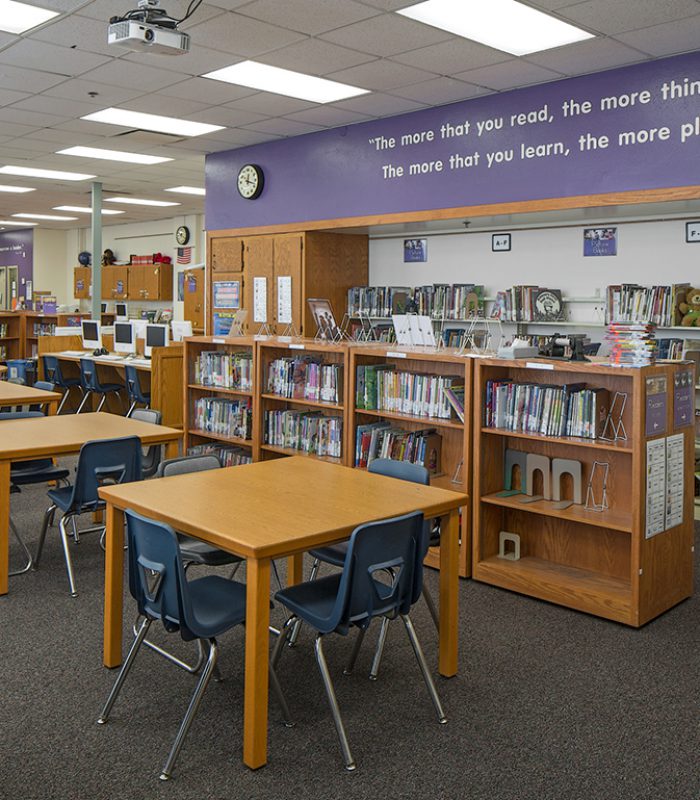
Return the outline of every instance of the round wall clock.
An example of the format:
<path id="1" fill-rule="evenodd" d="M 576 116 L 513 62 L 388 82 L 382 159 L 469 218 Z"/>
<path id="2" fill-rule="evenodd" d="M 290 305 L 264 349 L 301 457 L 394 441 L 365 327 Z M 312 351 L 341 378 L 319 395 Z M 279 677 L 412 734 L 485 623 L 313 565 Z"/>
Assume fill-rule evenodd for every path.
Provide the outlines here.
<path id="1" fill-rule="evenodd" d="M 239 170 L 237 178 L 237 188 L 241 197 L 248 200 L 253 200 L 260 196 L 264 185 L 264 176 L 262 168 L 254 164 L 246 164 Z"/>
<path id="2" fill-rule="evenodd" d="M 176 240 L 179 245 L 183 245 L 187 244 L 190 238 L 190 232 L 188 227 L 184 226 L 179 226 L 176 231 Z"/>

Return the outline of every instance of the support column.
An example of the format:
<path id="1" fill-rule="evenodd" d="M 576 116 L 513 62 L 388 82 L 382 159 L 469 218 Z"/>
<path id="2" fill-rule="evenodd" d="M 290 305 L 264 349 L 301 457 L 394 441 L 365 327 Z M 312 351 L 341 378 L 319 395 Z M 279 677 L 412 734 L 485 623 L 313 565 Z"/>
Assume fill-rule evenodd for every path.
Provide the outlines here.
<path id="1" fill-rule="evenodd" d="M 92 224 L 91 229 L 92 277 L 92 297 L 91 308 L 93 320 L 101 320 L 102 276 L 101 271 L 102 243 L 102 222 L 101 217 L 102 195 L 102 182 L 92 182 Z"/>

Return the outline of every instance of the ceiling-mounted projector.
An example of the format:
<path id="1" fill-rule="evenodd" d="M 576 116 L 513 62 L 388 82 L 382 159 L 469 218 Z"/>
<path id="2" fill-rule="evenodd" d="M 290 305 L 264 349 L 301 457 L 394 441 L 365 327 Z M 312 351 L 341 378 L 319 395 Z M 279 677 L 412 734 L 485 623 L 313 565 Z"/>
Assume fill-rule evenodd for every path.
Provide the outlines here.
<path id="1" fill-rule="evenodd" d="M 158 7 L 158 0 L 139 0 L 138 7 L 121 16 L 112 16 L 108 30 L 108 44 L 114 44 L 137 52 L 149 52 L 170 55 L 178 55 L 188 53 L 190 49 L 190 36 L 176 29 L 180 21 L 169 16 L 165 10 Z"/>

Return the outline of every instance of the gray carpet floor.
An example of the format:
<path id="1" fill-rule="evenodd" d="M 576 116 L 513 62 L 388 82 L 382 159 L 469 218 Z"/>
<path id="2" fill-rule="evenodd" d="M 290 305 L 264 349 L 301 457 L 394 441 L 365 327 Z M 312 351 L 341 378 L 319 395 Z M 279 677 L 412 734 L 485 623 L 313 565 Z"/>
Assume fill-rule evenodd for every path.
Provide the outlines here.
<path id="1" fill-rule="evenodd" d="M 10 594 L 0 599 L 0 797 L 33 799 L 252 798 L 461 798 L 503 800 L 560 800 L 564 798 L 695 800 L 700 796 L 700 635 L 700 598 L 697 594 L 639 631 L 470 581 L 460 581 L 460 637 L 459 676 L 436 682 L 450 721 L 439 727 L 401 625 L 392 624 L 379 681 L 366 680 L 377 630 L 369 633 L 352 677 L 341 673 L 352 644 L 351 637 L 329 639 L 326 650 L 358 770 L 345 773 L 307 631 L 282 660 L 279 673 L 297 724 L 292 730 L 281 725 L 278 709 L 271 702 L 268 766 L 253 773 L 241 764 L 243 630 L 235 630 L 221 638 L 223 682 L 210 686 L 170 783 L 160 783 L 158 775 L 193 689 L 193 678 L 148 651 L 141 654 L 106 727 L 95 722 L 117 673 L 101 667 L 103 555 L 95 535 L 85 536 L 73 550 L 80 596 L 70 597 L 56 528 L 50 534 L 40 570 L 11 579 Z M 45 489 L 31 488 L 12 496 L 12 515 L 28 541 L 34 545 L 45 503 Z M 412 616 L 432 665 L 436 665 L 436 634 L 422 601 Z M 185 654 L 191 648 L 170 635 L 167 640 Z M 429 586 L 437 588 L 436 573 L 427 571 Z M 19 554 L 13 543 L 10 556 L 15 563 Z"/>

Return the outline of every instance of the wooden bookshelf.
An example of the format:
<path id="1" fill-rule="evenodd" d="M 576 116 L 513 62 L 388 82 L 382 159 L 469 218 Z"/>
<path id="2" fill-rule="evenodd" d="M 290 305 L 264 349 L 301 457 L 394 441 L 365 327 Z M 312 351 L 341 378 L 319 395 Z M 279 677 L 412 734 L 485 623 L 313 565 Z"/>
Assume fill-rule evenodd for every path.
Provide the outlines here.
<path id="1" fill-rule="evenodd" d="M 351 465 L 347 451 L 345 433 L 347 425 L 348 348 L 347 344 L 337 344 L 298 338 L 288 340 L 284 337 L 271 337 L 257 340 L 258 355 L 256 369 L 256 406 L 254 416 L 261 460 L 290 455 L 300 455 L 345 465 Z M 329 416 L 342 417 L 341 457 L 306 452 L 288 447 L 267 443 L 265 419 L 266 413 L 278 410 L 289 410 L 314 412 Z M 300 398 L 289 398 L 272 392 L 268 384 L 270 364 L 277 359 L 288 359 L 297 357 L 317 360 L 323 364 L 333 364 L 339 366 L 338 403 Z"/>
<path id="2" fill-rule="evenodd" d="M 463 492 L 471 496 L 471 424 L 470 401 L 472 389 L 473 359 L 460 354 L 454 349 L 413 348 L 386 344 L 355 344 L 349 347 L 350 360 L 346 436 L 346 448 L 349 465 L 355 465 L 355 444 L 358 425 L 382 419 L 408 431 L 434 427 L 442 438 L 440 475 L 431 478 L 431 485 Z M 465 385 L 465 422 L 461 422 L 453 411 L 451 419 L 424 417 L 357 408 L 357 367 L 372 364 L 392 364 L 400 371 L 457 378 Z M 466 506 L 461 512 L 461 530 L 459 560 L 459 572 L 462 577 L 469 577 L 471 570 L 471 508 Z M 430 551 L 426 563 L 430 566 L 439 567 L 439 552 Z"/>
<path id="3" fill-rule="evenodd" d="M 17 359 L 22 357 L 23 349 L 21 316 L 14 312 L 0 312 L 0 361 L 5 361 L 9 359 Z"/>
<path id="4" fill-rule="evenodd" d="M 493 359 L 475 360 L 473 422 L 474 433 L 473 526 L 472 574 L 475 579 L 584 612 L 639 627 L 691 595 L 693 578 L 693 486 L 694 426 L 674 427 L 674 375 L 692 367 L 686 362 L 663 362 L 642 369 L 618 368 L 601 363 L 580 363 L 535 359 L 531 362 Z M 628 394 L 623 421 L 628 440 L 615 442 L 567 437 L 543 436 L 485 427 L 486 381 L 507 379 L 517 383 L 560 385 L 583 382 L 589 387 Z M 582 503 L 558 511 L 551 500 L 521 503 L 522 495 L 503 496 L 505 449 L 579 461 L 582 465 Z M 646 486 L 647 442 L 680 434 L 684 462 L 682 522 L 647 539 L 646 535 Z M 666 377 L 665 432 L 646 436 L 647 378 Z M 587 484 L 595 461 L 608 463 L 607 510 L 597 511 L 585 509 Z M 515 533 L 520 537 L 520 560 L 513 561 L 498 557 L 500 531 Z M 562 499 L 572 497 L 571 478 L 562 480 Z M 534 494 L 542 494 L 542 477 L 536 472 Z M 596 482 L 596 500 L 601 500 L 601 484 Z M 520 488 L 516 469 L 513 488 Z"/>
<path id="5" fill-rule="evenodd" d="M 240 448 L 249 453 L 252 460 L 259 460 L 259 450 L 257 432 L 255 389 L 257 348 L 254 337 L 227 338 L 208 336 L 197 336 L 186 339 L 184 343 L 184 363 L 183 422 L 185 437 L 185 449 L 187 453 L 193 446 L 215 443 Z M 252 405 L 253 419 L 250 440 L 198 429 L 195 423 L 196 416 L 195 409 L 197 401 L 202 398 L 222 398 L 232 401 L 249 399 Z M 203 378 L 197 379 L 195 366 L 201 354 L 207 352 L 219 352 L 225 354 L 246 353 L 251 355 L 251 390 L 232 387 L 210 385 Z"/>

